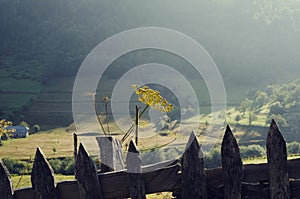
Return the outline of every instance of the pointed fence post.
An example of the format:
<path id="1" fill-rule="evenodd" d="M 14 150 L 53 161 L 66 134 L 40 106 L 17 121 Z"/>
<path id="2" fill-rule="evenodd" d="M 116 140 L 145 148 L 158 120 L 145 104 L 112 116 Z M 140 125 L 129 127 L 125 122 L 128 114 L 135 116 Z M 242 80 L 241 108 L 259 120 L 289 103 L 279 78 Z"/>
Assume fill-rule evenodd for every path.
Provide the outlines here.
<path id="1" fill-rule="evenodd" d="M 59 198 L 58 195 L 56 188 L 56 184 L 53 170 L 48 162 L 45 157 L 40 148 L 37 148 L 33 165 L 31 177 L 32 189 L 33 187 L 35 198 L 38 199 L 55 199 Z"/>
<path id="2" fill-rule="evenodd" d="M 129 189 L 130 197 L 133 199 L 146 199 L 145 192 L 145 186 L 144 181 L 142 175 L 141 160 L 139 152 L 134 142 L 131 140 L 130 142 L 128 151 L 126 159 L 129 185 Z"/>
<path id="3" fill-rule="evenodd" d="M 199 144 L 197 140 L 196 136 L 194 132 L 191 133 L 191 134 L 181 161 L 182 183 L 182 198 L 185 199 L 203 199 L 207 198 L 207 192 L 206 175 L 204 170 L 204 166 L 203 153 Z"/>
<path id="4" fill-rule="evenodd" d="M 8 199 L 14 199 L 13 192 L 14 194 L 12 183 L 9 172 L 1 159 L 0 160 L 0 197 L 3 198 L 1 197 Z"/>
<path id="5" fill-rule="evenodd" d="M 139 126 L 139 114 L 140 116 L 139 109 L 140 109 L 139 106 L 136 106 L 136 112 L 135 127 L 135 142 L 137 146 L 138 144 L 138 140 Z"/>
<path id="6" fill-rule="evenodd" d="M 73 136 L 73 140 L 74 144 L 73 142 L 74 146 L 74 160 L 76 160 L 76 158 L 78 151 L 78 138 L 76 132 L 74 132 Z"/>
<path id="7" fill-rule="evenodd" d="M 100 149 L 101 169 L 101 173 L 105 173 L 106 172 L 123 170 L 124 168 L 124 164 L 122 146 L 121 142 L 117 139 L 111 136 L 101 136 L 97 137 L 96 138 Z"/>
<path id="8" fill-rule="evenodd" d="M 88 154 L 81 143 L 80 143 L 78 152 L 75 165 L 75 176 L 77 180 L 78 187 L 80 196 L 81 199 L 102 199 L 103 197 L 101 188 L 97 173 L 96 167 L 94 163 L 90 157 L 89 158 Z"/>
<path id="9" fill-rule="evenodd" d="M 277 125 L 274 120 L 272 120 L 268 134 L 266 143 L 267 149 L 268 170 L 269 174 L 270 188 L 270 199 L 290 199 L 290 189 L 288 171 L 287 162 L 287 158 L 286 143 Z"/>
<path id="10" fill-rule="evenodd" d="M 242 167 L 243 167 L 240 155 L 239 147 L 235 138 L 233 135 L 231 130 L 229 126 L 227 126 L 224 137 L 222 143 L 221 149 L 222 165 L 223 170 L 224 194 L 224 198 L 227 199 L 240 199 L 241 197 L 242 187 L 243 171 Z"/>

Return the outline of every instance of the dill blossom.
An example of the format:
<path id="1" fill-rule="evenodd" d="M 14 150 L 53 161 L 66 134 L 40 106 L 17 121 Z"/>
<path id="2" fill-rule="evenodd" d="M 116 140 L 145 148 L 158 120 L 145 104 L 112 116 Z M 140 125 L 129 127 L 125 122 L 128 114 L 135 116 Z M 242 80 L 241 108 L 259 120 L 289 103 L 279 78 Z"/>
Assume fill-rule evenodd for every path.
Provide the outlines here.
<path id="1" fill-rule="evenodd" d="M 150 107 L 151 107 L 162 112 L 169 112 L 173 109 L 173 105 L 166 100 L 166 99 L 162 97 L 159 91 L 152 89 L 147 86 L 145 86 L 138 88 L 138 86 L 137 85 L 133 85 L 133 87 L 135 90 L 135 94 L 138 95 L 138 100 L 143 103 Z"/>

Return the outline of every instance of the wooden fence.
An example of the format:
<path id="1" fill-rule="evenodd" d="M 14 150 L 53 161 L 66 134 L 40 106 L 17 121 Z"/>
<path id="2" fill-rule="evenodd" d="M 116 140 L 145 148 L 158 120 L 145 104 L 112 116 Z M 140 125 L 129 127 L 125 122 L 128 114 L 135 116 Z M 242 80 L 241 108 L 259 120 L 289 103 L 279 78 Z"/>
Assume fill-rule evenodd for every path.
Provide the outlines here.
<path id="1" fill-rule="evenodd" d="M 32 187 L 15 190 L 13 190 L 9 173 L 1 160 L 0 163 L 0 199 L 52 199 L 56 198 L 65 199 L 128 198 L 141 199 L 146 198 L 146 194 L 166 191 L 172 192 L 176 198 L 192 199 L 193 198 L 224 198 L 228 199 L 247 198 L 268 198 L 277 199 L 300 198 L 300 159 L 296 159 L 287 161 L 286 143 L 275 122 L 272 120 L 266 142 L 268 164 L 246 165 L 242 165 L 239 149 L 238 145 L 229 127 L 227 127 L 221 146 L 222 168 L 208 169 L 204 169 L 204 162 L 201 148 L 194 133 L 191 134 L 188 147 L 181 158 L 177 160 L 172 160 L 146 166 L 141 166 L 141 161 L 138 150 L 132 140 L 129 146 L 129 153 L 127 153 L 126 162 L 127 168 L 125 171 L 122 156 L 120 152 L 119 141 L 113 138 L 110 146 L 105 146 L 110 153 L 108 154 L 101 154 L 101 157 L 106 158 L 109 167 L 102 167 L 108 171 L 103 173 L 97 172 L 95 165 L 81 143 L 78 150 L 76 146 L 76 158 L 75 175 L 77 180 L 60 182 L 56 183 L 54 177 L 53 171 L 42 152 L 39 148 L 37 149 L 31 176 Z M 98 142 L 103 150 L 103 138 L 98 138 Z M 114 169 L 120 171 L 111 171 Z"/>

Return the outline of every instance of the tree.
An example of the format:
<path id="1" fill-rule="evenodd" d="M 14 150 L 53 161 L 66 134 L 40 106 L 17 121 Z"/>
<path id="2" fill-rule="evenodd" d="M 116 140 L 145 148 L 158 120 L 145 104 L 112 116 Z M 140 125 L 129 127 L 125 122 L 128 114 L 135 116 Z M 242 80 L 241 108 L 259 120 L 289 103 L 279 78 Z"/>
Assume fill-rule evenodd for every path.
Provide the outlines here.
<path id="1" fill-rule="evenodd" d="M 268 96 L 266 92 L 262 91 L 257 91 L 255 95 L 254 104 L 255 102 L 255 107 L 257 107 L 257 108 L 262 106 L 265 105 L 268 99 Z"/>
<path id="2" fill-rule="evenodd" d="M 256 115 L 257 111 L 257 107 L 255 105 L 254 100 L 247 98 L 240 104 L 240 106 L 238 108 L 239 111 L 243 114 L 242 117 L 246 117 L 247 114 L 248 118 L 248 125 L 252 125 L 252 122 L 257 118 Z"/>
<path id="3" fill-rule="evenodd" d="M 300 143 L 295 141 L 292 142 L 287 144 L 287 150 L 288 154 L 300 154 Z"/>
<path id="4" fill-rule="evenodd" d="M 272 119 L 274 119 L 278 125 L 284 127 L 289 126 L 286 120 L 282 115 L 278 114 L 270 114 L 267 119 L 266 122 L 266 124 L 269 124 Z"/>
<path id="5" fill-rule="evenodd" d="M 16 130 L 14 129 L 5 129 L 10 125 L 12 125 L 12 122 L 8 121 L 5 120 L 5 119 L 1 119 L 3 120 L 0 120 L 0 142 L 1 144 L 1 139 L 4 138 L 4 140 L 8 139 L 9 137 L 9 133 L 13 132 Z"/>
<path id="6" fill-rule="evenodd" d="M 240 123 L 238 122 L 242 119 L 240 115 L 238 115 L 235 117 L 235 121 L 237 122 L 238 125 Z"/>
<path id="7" fill-rule="evenodd" d="M 260 157 L 264 155 L 265 155 L 265 149 L 259 145 L 250 145 L 248 146 L 241 146 L 240 149 L 240 153 L 242 158 L 251 158 Z"/>

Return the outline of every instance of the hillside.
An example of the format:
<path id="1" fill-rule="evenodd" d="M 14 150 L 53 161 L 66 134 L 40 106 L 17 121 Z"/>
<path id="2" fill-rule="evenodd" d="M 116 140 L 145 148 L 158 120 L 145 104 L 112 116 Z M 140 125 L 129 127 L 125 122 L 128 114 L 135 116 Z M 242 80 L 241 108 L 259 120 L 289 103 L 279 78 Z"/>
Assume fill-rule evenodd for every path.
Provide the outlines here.
<path id="1" fill-rule="evenodd" d="M 169 28 L 179 31 L 191 37 L 201 44 L 209 53 L 221 72 L 225 85 L 229 105 L 236 106 L 250 93 L 254 90 L 261 89 L 269 84 L 290 82 L 300 76 L 300 59 L 298 55 L 300 40 L 300 23 L 299 2 L 282 2 L 277 0 L 256 2 L 256 0 L 246 1 L 237 1 L 193 0 L 186 2 L 178 0 L 139 2 L 132 0 L 120 3 L 109 0 L 68 0 L 64 1 L 56 0 L 51 1 L 41 0 L 0 0 L 0 37 L 4 42 L 0 42 L 0 110 L 1 116 L 11 120 L 17 124 L 24 120 L 32 124 L 38 123 L 45 129 L 57 126 L 64 126 L 69 124 L 72 119 L 70 112 L 70 100 L 72 83 L 79 67 L 84 59 L 91 50 L 102 41 L 115 34 L 132 28 L 149 26 Z M 126 72 L 135 66 L 146 63 L 161 63 L 173 67 L 192 81 L 198 96 L 204 96 L 202 100 L 207 104 L 208 94 L 203 85 L 198 86 L 197 82 L 202 82 L 201 75 L 195 76 L 193 70 L 188 70 L 191 66 L 183 59 L 172 54 L 159 51 L 143 50 L 124 55 L 111 64 L 105 78 L 109 78 L 113 84 Z M 112 87 L 107 88 L 110 92 Z"/>

